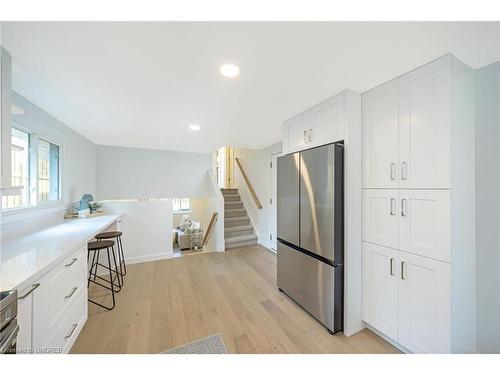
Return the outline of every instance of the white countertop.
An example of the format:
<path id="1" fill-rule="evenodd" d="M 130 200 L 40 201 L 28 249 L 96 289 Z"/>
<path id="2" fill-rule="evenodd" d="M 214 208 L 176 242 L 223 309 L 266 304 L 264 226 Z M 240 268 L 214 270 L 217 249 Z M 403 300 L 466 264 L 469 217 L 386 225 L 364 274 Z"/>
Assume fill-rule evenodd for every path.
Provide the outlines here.
<path id="1" fill-rule="evenodd" d="M 0 290 L 8 290 L 26 286 L 35 281 L 54 266 L 62 259 L 83 246 L 99 233 L 119 219 L 120 215 L 105 215 L 93 218 L 65 220 L 62 224 L 56 225 L 37 232 L 26 235 L 19 239 L 13 239 L 1 245 L 0 254 Z"/>

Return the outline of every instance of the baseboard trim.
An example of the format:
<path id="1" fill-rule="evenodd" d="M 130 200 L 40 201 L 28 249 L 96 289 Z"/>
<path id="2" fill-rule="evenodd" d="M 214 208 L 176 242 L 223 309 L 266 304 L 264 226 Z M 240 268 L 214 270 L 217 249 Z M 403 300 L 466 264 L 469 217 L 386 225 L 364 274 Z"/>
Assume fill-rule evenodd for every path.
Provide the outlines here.
<path id="1" fill-rule="evenodd" d="M 397 348 L 399 350 L 406 354 L 413 354 L 413 353 L 392 339 L 385 335 L 375 328 L 365 323 L 366 324 L 366 328 L 374 333 L 379 336 L 390 344 Z"/>
<path id="2" fill-rule="evenodd" d="M 131 264 L 142 263 L 160 260 L 169 259 L 175 257 L 175 255 L 172 251 L 172 253 L 162 253 L 144 256 L 135 257 L 127 258 L 125 260 L 127 264 Z"/>

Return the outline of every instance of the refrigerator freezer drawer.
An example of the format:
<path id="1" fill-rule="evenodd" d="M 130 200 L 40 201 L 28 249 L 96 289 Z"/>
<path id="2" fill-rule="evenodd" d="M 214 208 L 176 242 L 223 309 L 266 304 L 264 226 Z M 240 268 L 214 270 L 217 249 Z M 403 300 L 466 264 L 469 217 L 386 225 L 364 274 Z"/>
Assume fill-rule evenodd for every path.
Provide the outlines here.
<path id="1" fill-rule="evenodd" d="M 305 254 L 278 241 L 277 262 L 277 283 L 279 288 L 329 329 L 334 332 L 342 330 L 343 320 L 343 267 L 334 267 Z"/>

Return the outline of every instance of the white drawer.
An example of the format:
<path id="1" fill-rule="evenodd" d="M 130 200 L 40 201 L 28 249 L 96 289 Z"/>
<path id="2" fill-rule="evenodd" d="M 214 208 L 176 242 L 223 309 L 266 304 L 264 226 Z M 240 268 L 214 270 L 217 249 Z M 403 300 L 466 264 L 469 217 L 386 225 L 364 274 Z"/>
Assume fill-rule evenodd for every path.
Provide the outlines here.
<path id="1" fill-rule="evenodd" d="M 65 285 L 74 284 L 76 279 L 80 279 L 85 273 L 86 251 L 83 247 L 67 257 L 43 278 L 43 286 L 48 290 L 54 290 L 63 284 Z"/>
<path id="2" fill-rule="evenodd" d="M 79 290 L 86 287 L 85 283 L 86 277 L 86 260 L 82 249 L 76 252 L 63 261 L 59 266 L 48 274 L 42 279 L 41 284 L 43 291 L 43 313 L 46 318 L 46 322 L 50 328 L 53 319 L 57 319 L 60 312 L 72 301 Z"/>
<path id="3" fill-rule="evenodd" d="M 58 325 L 55 326 L 50 337 L 47 342 L 49 348 L 56 348 L 56 353 L 60 350 L 64 353 L 68 352 L 82 328 L 85 322 L 86 312 L 85 308 L 87 303 L 86 293 L 81 290 L 77 293 L 75 293 L 75 298 L 72 303 L 67 306 L 62 313 Z"/>

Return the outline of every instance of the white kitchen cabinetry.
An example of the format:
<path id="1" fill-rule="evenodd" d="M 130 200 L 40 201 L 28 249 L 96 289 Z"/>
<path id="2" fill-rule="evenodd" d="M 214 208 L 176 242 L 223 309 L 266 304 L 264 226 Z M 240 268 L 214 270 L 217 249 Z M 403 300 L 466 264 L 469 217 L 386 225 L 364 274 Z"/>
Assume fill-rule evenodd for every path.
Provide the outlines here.
<path id="1" fill-rule="evenodd" d="M 377 292 L 372 285 L 363 284 L 363 309 L 365 322 L 392 339 L 409 351 L 423 353 L 462 353 L 475 351 L 475 274 L 474 270 L 475 248 L 474 205 L 474 71 L 450 55 L 446 55 L 397 79 L 363 94 L 363 176 L 363 239 L 364 243 L 363 266 L 365 270 L 369 269 L 371 284 L 386 277 L 382 269 L 377 277 L 372 274 L 379 270 L 373 266 L 373 248 L 382 253 L 375 245 L 387 247 L 386 253 L 396 251 L 398 260 L 398 326 L 396 335 L 393 327 L 378 323 L 373 317 L 378 308 L 372 297 Z M 394 121 L 397 116 L 397 155 L 394 154 L 395 136 Z M 398 162 L 398 168 L 394 172 L 389 166 Z M 387 290 L 380 289 L 380 293 L 385 296 Z M 381 149 L 385 143 L 390 151 Z M 390 305 L 394 300 L 384 297 Z M 394 97 L 397 92 L 397 111 Z M 393 206 L 397 214 L 392 217 Z"/>
<path id="2" fill-rule="evenodd" d="M 348 101 L 359 101 L 359 95 L 349 91 L 345 91 L 337 95 L 286 121 L 283 125 L 283 153 L 286 154 L 338 141 L 344 140 L 345 136 L 345 127 L 350 118 L 359 118 L 359 108 L 354 108 L 358 113 L 352 113 L 354 106 Z"/>
<path id="3" fill-rule="evenodd" d="M 377 87 L 363 94 L 363 152 L 364 156 L 363 161 L 363 186 L 369 188 L 397 188 L 398 175 L 398 82 L 396 79 Z"/>
<path id="4" fill-rule="evenodd" d="M 309 116 L 305 114 L 301 114 L 290 120 L 289 121 L 284 129 L 287 134 L 288 146 L 290 152 L 294 152 L 303 148 L 312 141 L 312 129 L 310 129 L 310 125 Z"/>
<path id="5" fill-rule="evenodd" d="M 31 353 L 33 347 L 32 344 L 32 336 L 33 324 L 32 320 L 33 312 L 33 297 L 40 284 L 36 283 L 26 288 L 19 289 L 18 292 L 18 314 L 17 314 L 19 330 L 17 340 L 16 351 L 20 354 L 27 354 Z"/>
<path id="6" fill-rule="evenodd" d="M 451 320 L 450 311 L 450 281 L 450 264 L 423 257 L 399 251 L 399 262 L 400 266 L 398 283 L 399 287 L 399 341 L 401 345 L 415 353 L 450 353 L 450 324 Z"/>
<path id="7" fill-rule="evenodd" d="M 87 304 L 86 265 L 85 249 L 80 249 L 67 257 L 41 278 L 28 286 L 19 290 L 18 315 L 19 333 L 17 347 L 18 353 L 67 353 L 70 349 L 87 318 Z"/>
<path id="8" fill-rule="evenodd" d="M 407 190 L 399 189 L 399 200 L 400 206 L 398 231 L 399 235 L 399 249 L 414 254 L 424 256 L 443 261 L 450 262 L 450 230 L 451 222 L 450 217 L 451 213 L 450 208 L 450 190 Z"/>
<path id="9" fill-rule="evenodd" d="M 399 214 L 399 210 L 397 190 L 373 189 L 365 189 L 363 193 L 363 239 L 368 242 L 385 246 L 392 248 L 397 248 L 398 244 L 397 222 Z"/>
<path id="10" fill-rule="evenodd" d="M 450 188 L 450 172 L 451 116 L 452 94 L 451 89 L 452 67 L 451 56 L 446 56 L 411 72 L 399 78 L 399 153 L 400 173 L 399 186 L 403 188 Z"/>
<path id="11" fill-rule="evenodd" d="M 363 247 L 363 318 L 366 322 L 392 339 L 397 340 L 398 336 L 398 259 L 398 251 L 384 247 L 371 244 L 365 243 Z"/>
<path id="12" fill-rule="evenodd" d="M 87 290 L 86 277 L 87 261 L 85 249 L 81 249 L 66 258 L 40 280 L 40 290 L 36 295 L 34 301 L 37 307 L 36 312 L 33 316 L 34 327 L 33 336 L 33 344 L 35 348 L 43 347 L 50 343 L 56 342 L 63 345 L 59 346 L 63 352 L 69 351 L 70 344 L 77 335 L 81 328 L 80 324 L 87 311 L 80 309 L 81 302 L 87 300 Z M 77 317 L 73 312 L 75 308 L 82 312 Z M 67 321 L 69 315 L 75 315 L 70 318 L 71 322 Z"/>

